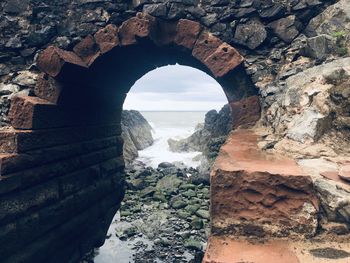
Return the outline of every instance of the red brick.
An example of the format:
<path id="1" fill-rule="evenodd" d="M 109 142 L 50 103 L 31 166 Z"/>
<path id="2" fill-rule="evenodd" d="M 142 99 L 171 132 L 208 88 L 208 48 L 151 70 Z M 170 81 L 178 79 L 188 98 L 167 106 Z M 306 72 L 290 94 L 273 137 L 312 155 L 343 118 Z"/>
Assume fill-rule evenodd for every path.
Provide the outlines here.
<path id="1" fill-rule="evenodd" d="M 90 35 L 88 35 L 73 48 L 73 50 L 88 66 L 92 64 L 99 55 L 100 54 L 98 45 L 95 41 L 94 37 Z"/>
<path id="2" fill-rule="evenodd" d="M 36 96 L 42 99 L 46 100 L 55 104 L 57 104 L 58 101 L 62 90 L 62 84 L 61 84 L 53 78 L 48 75 L 43 73 L 39 77 L 34 90 Z"/>
<path id="3" fill-rule="evenodd" d="M 260 102 L 258 96 L 252 96 L 247 98 L 246 98 L 239 101 L 233 102 L 230 103 L 231 110 L 232 112 L 231 117 L 232 115 L 232 124 L 234 129 L 238 127 L 239 126 L 248 127 L 246 126 L 254 125 L 260 118 L 260 110 L 261 112 Z"/>
<path id="4" fill-rule="evenodd" d="M 114 25 L 110 24 L 105 27 L 106 28 L 101 29 L 95 33 L 94 37 L 97 44 L 98 44 L 101 54 L 103 54 L 109 51 L 120 44 L 119 38 L 118 35 L 118 28 Z"/>
<path id="5" fill-rule="evenodd" d="M 119 34 L 121 41 L 121 45 L 123 46 L 136 44 L 137 43 L 139 38 L 146 38 L 151 36 L 156 29 L 156 19 L 148 14 L 138 13 L 137 16 L 129 19 L 122 24 L 119 30 Z"/>
<path id="6" fill-rule="evenodd" d="M 216 51 L 209 56 L 205 61 L 204 63 L 211 71 L 215 77 L 222 77 L 232 70 L 234 69 L 242 63 L 244 59 L 243 58 L 239 53 L 238 51 L 228 44 L 227 43 L 223 43 L 218 47 Z"/>
<path id="7" fill-rule="evenodd" d="M 188 49 L 192 50 L 196 42 L 201 31 L 201 25 L 197 22 L 185 19 L 180 19 L 177 25 L 176 34 L 174 41 L 177 45 L 182 46 Z"/>
<path id="8" fill-rule="evenodd" d="M 48 74 L 53 77 L 57 77 L 66 66 L 70 71 L 70 66 L 74 66 L 79 67 L 86 68 L 87 64 L 81 60 L 81 58 L 77 56 L 74 52 L 65 51 L 53 46 L 50 46 L 40 53 L 37 62 L 38 67 L 44 72 Z"/>
<path id="9" fill-rule="evenodd" d="M 195 44 L 194 49 L 193 47 L 192 55 L 199 60 L 204 63 L 207 58 L 217 50 L 217 49 L 223 42 L 209 32 L 205 31 L 206 32 L 202 32 Z"/>
<path id="10" fill-rule="evenodd" d="M 41 99 L 37 97 L 23 96 L 17 96 L 12 99 L 9 114 L 9 118 L 13 127 L 19 129 L 29 129 L 42 128 L 46 126 L 46 122 L 52 121 L 51 116 L 55 111 L 57 107 L 56 105 L 45 100 Z"/>

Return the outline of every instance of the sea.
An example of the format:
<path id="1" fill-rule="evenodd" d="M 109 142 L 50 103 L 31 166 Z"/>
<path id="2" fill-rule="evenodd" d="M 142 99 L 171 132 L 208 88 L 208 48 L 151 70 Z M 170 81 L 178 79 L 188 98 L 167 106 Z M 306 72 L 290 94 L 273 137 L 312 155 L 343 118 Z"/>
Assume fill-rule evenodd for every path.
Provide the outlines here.
<path id="1" fill-rule="evenodd" d="M 198 111 L 143 111 L 141 113 L 150 124 L 152 128 L 152 132 L 154 140 L 153 145 L 139 152 L 139 156 L 137 160 L 141 161 L 147 165 L 156 168 L 160 162 L 183 162 L 186 166 L 195 168 L 199 165 L 198 161 L 192 160 L 197 156 L 201 154 L 200 152 L 183 152 L 179 153 L 171 152 L 168 145 L 168 139 L 172 138 L 177 140 L 189 137 L 195 130 L 198 124 L 204 123 L 204 120 L 206 112 Z"/>

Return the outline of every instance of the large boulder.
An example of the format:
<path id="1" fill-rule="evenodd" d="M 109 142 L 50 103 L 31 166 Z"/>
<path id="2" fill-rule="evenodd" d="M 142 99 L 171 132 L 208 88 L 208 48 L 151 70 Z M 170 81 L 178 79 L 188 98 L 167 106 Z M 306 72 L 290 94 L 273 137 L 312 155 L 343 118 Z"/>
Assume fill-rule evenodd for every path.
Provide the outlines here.
<path id="1" fill-rule="evenodd" d="M 127 164 L 129 163 L 137 157 L 138 157 L 138 150 L 142 150 L 152 145 L 153 143 L 152 128 L 145 118 L 141 114 L 140 112 L 133 110 L 128 111 L 127 109 L 122 112 L 122 119 L 121 123 L 122 129 L 122 136 L 124 141 L 124 145 L 123 149 L 124 159 Z"/>

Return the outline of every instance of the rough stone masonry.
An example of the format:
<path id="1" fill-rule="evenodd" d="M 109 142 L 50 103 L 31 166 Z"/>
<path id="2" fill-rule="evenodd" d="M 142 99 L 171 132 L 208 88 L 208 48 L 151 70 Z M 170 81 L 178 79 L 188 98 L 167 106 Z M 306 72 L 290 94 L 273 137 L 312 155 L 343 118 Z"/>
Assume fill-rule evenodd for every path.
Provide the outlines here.
<path id="1" fill-rule="evenodd" d="M 224 202 L 212 207 L 215 234 L 251 236 L 255 237 L 284 236 L 310 237 L 317 234 L 317 230 L 348 233 L 350 203 L 348 185 L 350 111 L 348 50 L 349 46 L 349 4 L 346 0 L 334 1 L 302 0 L 271 1 L 245 0 L 127 1 L 97 0 L 61 1 L 9 0 L 0 2 L 0 93 L 1 97 L 0 172 L 0 249 L 3 262 L 77 262 L 85 252 L 103 243 L 107 229 L 123 197 L 123 164 L 120 119 L 123 100 L 132 83 L 150 70 L 163 65 L 178 63 L 199 68 L 213 77 L 222 85 L 234 114 L 236 128 L 251 125 L 258 121 L 253 131 L 239 132 L 230 141 L 234 143 L 236 137 L 248 139 L 258 156 L 253 154 L 247 158 L 229 150 L 230 159 L 215 171 L 212 201 L 224 194 Z M 281 172 L 282 166 L 271 166 L 263 161 L 265 153 L 286 155 L 298 161 L 285 161 L 293 168 L 287 176 Z M 234 204 L 248 204 L 248 213 L 239 207 L 233 206 L 242 217 L 231 217 L 231 199 Z M 264 172 L 247 170 L 247 166 L 256 166 L 255 158 L 261 159 Z M 243 169 L 238 171 L 226 164 L 237 159 Z M 237 183 L 246 187 L 223 193 L 220 188 L 227 189 Z M 267 219 L 272 214 L 278 227 L 271 229 Z M 267 192 L 260 187 L 268 182 L 273 182 Z M 253 213 L 254 207 L 262 209 L 261 217 Z M 232 193 L 238 193 L 239 197 L 232 199 Z M 291 221 L 280 216 L 291 215 Z M 246 217 L 254 223 L 247 224 Z M 248 175 L 248 182 L 241 178 Z"/>

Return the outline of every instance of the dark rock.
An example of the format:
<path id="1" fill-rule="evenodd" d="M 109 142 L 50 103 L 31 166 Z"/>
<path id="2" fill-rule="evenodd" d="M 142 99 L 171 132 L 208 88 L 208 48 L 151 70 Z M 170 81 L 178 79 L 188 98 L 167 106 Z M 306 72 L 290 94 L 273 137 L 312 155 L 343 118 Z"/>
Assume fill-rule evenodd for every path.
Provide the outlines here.
<path id="1" fill-rule="evenodd" d="M 11 38 L 6 42 L 5 47 L 10 48 L 17 49 L 22 47 L 22 43 L 20 38 L 19 36 L 15 36 Z"/>
<path id="2" fill-rule="evenodd" d="M 241 0 L 239 4 L 239 6 L 244 8 L 253 6 L 254 2 L 254 0 Z"/>
<path id="3" fill-rule="evenodd" d="M 27 39 L 28 45 L 33 46 L 40 46 L 45 44 L 50 41 L 51 37 L 52 39 L 56 33 L 56 28 L 51 26 L 46 26 L 42 28 L 43 29 L 32 31 L 30 34 Z"/>
<path id="4" fill-rule="evenodd" d="M 174 3 L 174 4 L 171 5 L 167 16 L 169 20 L 170 19 L 174 19 L 173 20 L 177 19 L 184 18 L 185 14 L 185 7 L 182 5 Z"/>
<path id="5" fill-rule="evenodd" d="M 4 11 L 7 13 L 16 14 L 24 12 L 28 7 L 29 3 L 29 0 L 7 0 L 4 6 Z"/>
<path id="6" fill-rule="evenodd" d="M 152 128 L 144 117 L 137 111 L 132 110 L 128 111 L 124 110 L 122 113 L 122 135 L 124 142 L 123 153 L 124 151 L 124 158 L 127 164 L 128 164 L 138 156 L 138 150 L 142 150 L 148 147 L 153 144 Z"/>
<path id="7" fill-rule="evenodd" d="M 200 18 L 204 16 L 205 16 L 206 13 L 204 9 L 198 6 L 193 7 L 192 5 L 191 7 L 189 7 L 187 11 L 193 16 L 196 18 Z"/>
<path id="8" fill-rule="evenodd" d="M 238 9 L 235 13 L 235 18 L 240 19 L 238 18 L 243 18 L 251 15 L 257 11 L 255 8 L 249 7 L 251 8 L 242 8 Z"/>
<path id="9" fill-rule="evenodd" d="M 11 71 L 9 67 L 8 67 L 4 64 L 0 64 L 0 76 L 6 75 L 10 73 L 10 71 Z"/>
<path id="10" fill-rule="evenodd" d="M 285 18 L 280 19 L 270 23 L 269 25 L 277 36 L 287 43 L 291 43 L 299 34 L 300 23 L 297 21 L 296 16 L 292 15 Z"/>
<path id="11" fill-rule="evenodd" d="M 267 33 L 263 24 L 258 21 L 250 21 L 247 23 L 243 24 L 239 24 L 236 28 L 234 39 L 235 42 L 251 49 L 254 49 L 258 47 L 265 41 L 267 37 Z"/>
<path id="12" fill-rule="evenodd" d="M 209 14 L 201 18 L 201 22 L 206 26 L 209 27 L 216 23 L 217 19 L 217 15 L 215 14 Z"/>
<path id="13" fill-rule="evenodd" d="M 274 4 L 274 5 L 263 9 L 259 12 L 259 16 L 263 19 L 269 20 L 273 20 L 282 17 L 285 13 L 286 11 L 284 6 L 279 4 Z"/>
<path id="14" fill-rule="evenodd" d="M 302 54 L 308 57 L 311 57 L 319 60 L 323 60 L 332 52 L 332 48 L 333 48 L 335 44 L 334 41 L 330 36 L 326 35 L 319 35 L 319 36 L 308 38 L 306 41 L 306 45 L 301 51 Z"/>
<path id="15" fill-rule="evenodd" d="M 198 230 L 202 229 L 204 225 L 202 220 L 198 218 L 196 218 L 192 220 L 191 225 L 193 228 Z"/>
<path id="16" fill-rule="evenodd" d="M 171 168 L 176 166 L 172 163 L 167 162 L 163 162 L 159 164 L 158 167 L 159 168 Z"/>
<path id="17" fill-rule="evenodd" d="M 201 250 L 202 248 L 202 243 L 200 241 L 193 239 L 189 239 L 187 240 L 186 240 L 184 245 L 185 245 L 186 248 L 197 250 Z"/>
<path id="18" fill-rule="evenodd" d="M 166 17 L 167 13 L 167 8 L 165 4 L 160 3 L 160 4 L 148 4 L 143 6 L 143 11 L 152 15 L 156 17 Z"/>
<path id="19" fill-rule="evenodd" d="M 208 210 L 206 210 L 200 209 L 196 211 L 195 214 L 200 217 L 204 219 L 208 219 L 209 221 L 210 215 Z"/>

